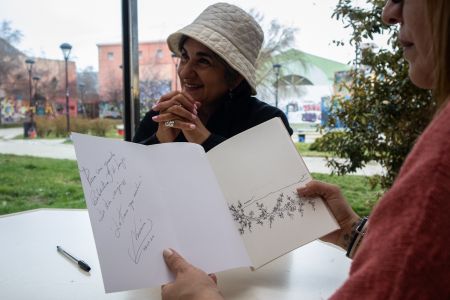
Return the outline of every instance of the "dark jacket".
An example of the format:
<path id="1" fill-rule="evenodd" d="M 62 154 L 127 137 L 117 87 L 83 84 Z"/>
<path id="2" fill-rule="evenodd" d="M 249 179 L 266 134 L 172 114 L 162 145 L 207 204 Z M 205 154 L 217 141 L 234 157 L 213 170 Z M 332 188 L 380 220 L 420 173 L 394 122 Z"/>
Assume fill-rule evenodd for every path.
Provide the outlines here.
<path id="1" fill-rule="evenodd" d="M 222 104 L 210 118 L 205 126 L 211 133 L 210 137 L 202 144 L 203 148 L 207 151 L 229 138 L 252 127 L 262 123 L 275 117 L 280 117 L 289 132 L 290 136 L 293 132 L 288 123 L 287 118 L 281 110 L 261 101 L 254 97 L 250 96 L 237 96 L 231 97 L 228 95 L 222 99 Z M 133 139 L 133 142 L 149 145 L 159 143 L 156 137 L 156 132 L 158 128 L 158 124 L 151 119 L 159 113 L 151 110 L 145 116 L 142 120 Z M 182 132 L 175 138 L 175 142 L 185 142 L 187 141 Z"/>

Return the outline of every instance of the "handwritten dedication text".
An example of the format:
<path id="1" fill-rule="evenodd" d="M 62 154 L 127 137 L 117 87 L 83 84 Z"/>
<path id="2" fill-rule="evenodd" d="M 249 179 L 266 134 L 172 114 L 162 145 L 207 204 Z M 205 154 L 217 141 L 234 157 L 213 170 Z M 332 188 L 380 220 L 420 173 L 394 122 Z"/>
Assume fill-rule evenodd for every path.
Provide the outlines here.
<path id="1" fill-rule="evenodd" d="M 87 184 L 85 185 L 88 189 L 86 201 L 89 201 L 90 206 L 94 208 L 95 220 L 101 225 L 109 228 L 113 237 L 125 241 L 128 246 L 128 250 L 125 254 L 134 264 L 139 264 L 145 255 L 155 237 L 154 230 L 155 225 L 150 218 L 142 219 L 135 209 L 142 197 L 142 184 L 141 177 L 131 176 L 127 173 L 127 162 L 126 158 L 110 152 L 102 162 L 94 168 L 80 167 L 80 173 L 82 178 Z"/>

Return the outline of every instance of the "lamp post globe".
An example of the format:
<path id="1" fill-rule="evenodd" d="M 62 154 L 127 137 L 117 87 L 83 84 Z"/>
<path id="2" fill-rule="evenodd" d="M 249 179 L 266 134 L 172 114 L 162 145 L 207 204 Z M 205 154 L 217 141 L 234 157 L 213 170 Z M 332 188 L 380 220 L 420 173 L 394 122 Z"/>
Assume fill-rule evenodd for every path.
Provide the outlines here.
<path id="1" fill-rule="evenodd" d="M 64 57 L 65 63 L 65 79 L 66 95 L 65 93 L 66 99 L 66 111 L 67 131 L 68 136 L 70 133 L 70 124 L 69 103 L 69 97 L 68 76 L 68 61 L 70 53 L 72 47 L 69 43 L 64 43 L 60 45 L 60 50 L 61 48 Z"/>

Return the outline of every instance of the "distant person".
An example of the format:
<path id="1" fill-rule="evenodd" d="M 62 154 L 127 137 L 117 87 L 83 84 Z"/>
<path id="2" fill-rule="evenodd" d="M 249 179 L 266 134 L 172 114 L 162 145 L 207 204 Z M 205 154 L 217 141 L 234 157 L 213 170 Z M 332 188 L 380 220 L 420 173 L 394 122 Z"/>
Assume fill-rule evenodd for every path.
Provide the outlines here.
<path id="1" fill-rule="evenodd" d="M 35 138 L 36 136 L 36 124 L 34 118 L 34 113 L 32 109 L 31 108 L 27 110 L 25 114 L 25 118 L 23 123 L 24 131 L 24 138 Z"/>
<path id="2" fill-rule="evenodd" d="M 224 3 L 218 3 L 208 7 L 190 24 L 169 36 L 167 40 L 169 48 L 180 58 L 178 73 L 181 84 L 181 91 L 173 91 L 163 96 L 141 122 L 133 139 L 134 143 L 151 144 L 173 142 L 190 142 L 200 144 L 207 151 L 230 137 L 275 117 L 281 117 L 290 135 L 293 133 L 285 115 L 282 111 L 255 98 L 256 92 L 256 83 L 255 64 L 263 42 L 263 32 L 255 20 L 247 13 L 236 6 Z"/>
<path id="3" fill-rule="evenodd" d="M 314 181 L 298 191 L 301 196 L 321 196 L 327 203 L 342 228 L 322 238 L 347 250 L 348 255 L 354 258 L 348 279 L 330 299 L 450 299 L 450 95 L 450 0 L 389 0 L 384 8 L 383 19 L 386 24 L 400 24 L 399 40 L 404 50 L 404 56 L 409 64 L 409 76 L 414 84 L 419 87 L 433 90 L 437 105 L 437 111 L 434 118 L 418 140 L 405 162 L 391 189 L 383 196 L 369 220 L 359 218 L 346 201 L 337 187 L 322 182 Z M 162 288 L 163 299 L 223 299 L 214 279 L 188 263 L 178 254 L 171 250 L 165 250 L 164 257 L 169 268 L 175 274 L 176 280 Z M 424 113 L 430 111 L 425 107 Z M 355 232 L 357 226 L 360 233 Z"/>

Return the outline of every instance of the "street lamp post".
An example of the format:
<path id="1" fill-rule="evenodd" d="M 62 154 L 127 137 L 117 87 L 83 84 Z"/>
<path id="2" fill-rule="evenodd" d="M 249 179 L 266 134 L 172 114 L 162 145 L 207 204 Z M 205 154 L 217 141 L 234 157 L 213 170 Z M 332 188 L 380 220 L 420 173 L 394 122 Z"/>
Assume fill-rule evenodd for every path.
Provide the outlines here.
<path id="1" fill-rule="evenodd" d="M 175 68 L 175 90 L 177 90 L 178 86 L 178 76 L 177 72 L 178 68 L 178 59 L 175 53 L 172 53 L 172 60 L 174 64 Z"/>
<path id="2" fill-rule="evenodd" d="M 37 99 L 37 86 L 38 82 L 40 79 L 40 77 L 38 76 L 34 76 L 32 77 L 34 84 L 34 91 L 33 102 L 33 106 L 37 107 L 36 108 L 36 113 L 37 111 L 38 106 Z"/>
<path id="3" fill-rule="evenodd" d="M 278 107 L 278 98 L 279 80 L 279 76 L 280 72 L 281 64 L 273 64 L 273 68 L 276 76 L 276 85 L 275 102 L 275 107 Z"/>
<path id="4" fill-rule="evenodd" d="M 32 58 L 29 58 L 25 60 L 25 64 L 26 63 L 29 76 L 29 99 L 30 107 L 34 106 L 33 105 L 32 96 L 32 69 L 35 62 Z"/>
<path id="5" fill-rule="evenodd" d="M 64 43 L 60 45 L 61 50 L 62 50 L 65 62 L 65 77 L 66 97 L 66 112 L 67 130 L 67 134 L 70 134 L 70 125 L 69 104 L 69 97 L 68 76 L 68 61 L 70 53 L 72 47 L 69 43 Z"/>

